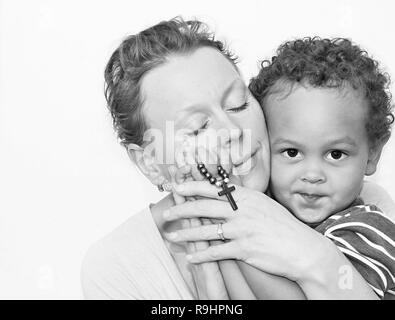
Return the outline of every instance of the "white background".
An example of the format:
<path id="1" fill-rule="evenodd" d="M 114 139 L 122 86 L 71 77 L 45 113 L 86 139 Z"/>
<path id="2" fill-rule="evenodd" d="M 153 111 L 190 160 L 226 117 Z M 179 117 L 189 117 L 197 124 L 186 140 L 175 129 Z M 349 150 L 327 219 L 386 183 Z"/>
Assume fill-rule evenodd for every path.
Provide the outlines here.
<path id="1" fill-rule="evenodd" d="M 103 95 L 103 70 L 110 55 L 125 35 L 135 33 L 160 21 L 179 15 L 189 18 L 196 17 L 206 21 L 221 39 L 225 39 L 241 59 L 240 67 L 247 80 L 258 72 L 258 60 L 270 57 L 280 42 L 302 36 L 335 36 L 350 37 L 368 50 L 395 79 L 395 46 L 392 33 L 393 29 L 394 11 L 391 1 L 240 1 L 215 1 L 211 0 L 187 1 L 68 1 L 39 0 L 33 1 L 0 1 L 0 298 L 76 299 L 82 298 L 79 275 L 81 261 L 89 245 L 148 204 L 159 199 L 161 195 L 138 173 L 124 151 L 117 143 Z M 385 149 L 379 172 L 373 177 L 395 198 L 394 164 L 395 156 L 394 137 Z"/>

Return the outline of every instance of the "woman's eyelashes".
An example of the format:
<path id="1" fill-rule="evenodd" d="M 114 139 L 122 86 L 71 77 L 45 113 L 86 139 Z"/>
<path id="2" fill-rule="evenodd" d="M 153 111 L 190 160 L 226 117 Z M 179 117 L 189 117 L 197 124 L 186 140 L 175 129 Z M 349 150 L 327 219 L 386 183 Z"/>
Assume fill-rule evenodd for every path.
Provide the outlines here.
<path id="1" fill-rule="evenodd" d="M 206 129 L 207 129 L 209 122 L 209 120 L 207 120 L 200 128 L 193 131 L 192 131 L 191 135 L 197 136 L 200 133 Z"/>
<path id="2" fill-rule="evenodd" d="M 238 107 L 226 109 L 226 111 L 232 113 L 236 113 L 241 112 L 247 109 L 249 105 L 249 102 L 247 101 Z M 196 136 L 200 134 L 203 131 L 208 128 L 210 121 L 208 120 L 204 122 L 204 124 L 199 128 L 194 130 L 189 134 L 195 136 Z"/>
<path id="3" fill-rule="evenodd" d="M 243 111 L 247 109 L 249 105 L 249 103 L 247 100 L 245 103 L 238 107 L 226 109 L 226 111 L 233 113 L 235 113 Z"/>

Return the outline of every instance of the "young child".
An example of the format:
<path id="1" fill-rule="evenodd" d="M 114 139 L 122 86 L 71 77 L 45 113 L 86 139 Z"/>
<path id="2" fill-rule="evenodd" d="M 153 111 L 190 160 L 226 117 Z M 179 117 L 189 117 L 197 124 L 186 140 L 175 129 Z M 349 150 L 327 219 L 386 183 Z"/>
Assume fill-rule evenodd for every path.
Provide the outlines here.
<path id="1" fill-rule="evenodd" d="M 273 197 L 292 212 L 297 218 L 331 239 L 353 264 L 380 298 L 395 296 L 395 224 L 376 207 L 363 203 L 359 197 L 365 175 L 371 175 L 375 172 L 383 147 L 390 137 L 390 128 L 394 120 L 388 88 L 389 78 L 379 70 L 377 62 L 371 58 L 360 47 L 345 39 L 304 38 L 282 44 L 271 61 L 264 61 L 257 77 L 252 79 L 249 88 L 260 103 L 264 111 L 268 128 L 271 151 L 271 172 L 270 191 Z"/>

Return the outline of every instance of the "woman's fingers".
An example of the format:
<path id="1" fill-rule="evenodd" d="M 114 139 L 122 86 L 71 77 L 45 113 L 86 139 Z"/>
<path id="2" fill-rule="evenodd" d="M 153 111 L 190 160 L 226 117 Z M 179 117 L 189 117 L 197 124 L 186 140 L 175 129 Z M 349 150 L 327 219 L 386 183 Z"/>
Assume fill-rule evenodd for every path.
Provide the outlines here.
<path id="1" fill-rule="evenodd" d="M 215 199 L 223 201 L 228 201 L 226 196 L 219 196 L 219 192 L 223 189 L 210 184 L 207 180 L 203 181 L 187 181 L 179 185 L 176 185 L 175 188 L 176 192 L 184 196 L 198 196 Z M 240 200 L 245 198 L 245 190 L 242 186 L 236 185 L 228 185 L 229 188 L 235 187 L 235 190 L 231 192 L 232 196 L 236 202 Z"/>
<path id="2" fill-rule="evenodd" d="M 178 169 L 175 173 L 175 182 L 178 184 L 180 184 L 186 181 L 187 179 L 191 174 L 191 167 L 190 165 L 186 165 Z"/>
<path id="3" fill-rule="evenodd" d="M 218 158 L 217 154 L 211 150 L 210 151 L 210 146 L 206 146 L 206 147 L 199 146 L 197 150 L 197 162 L 200 163 L 204 164 L 207 170 L 211 173 L 213 177 L 218 176 L 217 172 L 217 168 Z"/>
<path id="4" fill-rule="evenodd" d="M 237 249 L 233 241 L 218 245 L 211 246 L 205 250 L 196 252 L 192 254 L 188 254 L 187 256 L 188 262 L 196 264 L 207 262 L 223 260 L 230 259 L 234 259 L 241 260 L 241 258 L 238 254 Z"/>
<path id="5" fill-rule="evenodd" d="M 173 174 L 172 183 L 173 187 L 176 185 L 189 181 L 193 181 L 193 178 L 191 173 L 192 169 L 190 165 L 186 164 L 188 165 L 181 166 L 183 167 L 176 169 L 175 170 Z M 194 201 L 195 199 L 194 197 L 188 196 L 184 197 L 189 201 Z M 177 192 L 173 189 L 173 193 L 174 199 L 176 199 L 178 195 L 174 196 Z M 180 203 L 180 201 L 175 201 L 176 203 Z M 170 169 L 169 172 L 171 173 Z"/>
<path id="6" fill-rule="evenodd" d="M 165 237 L 170 241 L 175 242 L 196 241 L 207 240 L 221 240 L 220 233 L 221 231 L 225 239 L 234 239 L 236 235 L 233 229 L 231 224 L 227 223 L 220 224 L 208 225 L 203 225 L 199 227 L 178 230 L 174 232 L 165 233 Z"/>
<path id="7" fill-rule="evenodd" d="M 172 207 L 164 211 L 163 216 L 164 220 L 169 221 L 176 220 L 182 218 L 199 218 L 203 217 L 227 220 L 231 219 L 235 214 L 232 210 L 229 204 L 221 201 L 205 199 L 199 200 L 186 202 Z"/>
<path id="8" fill-rule="evenodd" d="M 224 223 L 226 221 L 213 219 L 201 218 L 200 220 L 203 225 L 216 225 L 221 222 L 222 223 Z M 210 245 L 215 245 L 222 244 L 222 240 L 213 240 L 209 241 L 205 241 Z M 207 248 L 203 248 L 196 251 L 199 251 Z"/>
<path id="9" fill-rule="evenodd" d="M 171 165 L 168 169 L 171 179 L 171 182 L 173 186 L 173 187 L 178 184 L 176 182 L 177 168 L 173 165 Z M 181 195 L 176 192 L 172 192 L 174 201 L 176 204 L 180 204 L 185 202 L 185 197 Z"/>
<path id="10" fill-rule="evenodd" d="M 196 251 L 204 250 L 204 249 L 208 248 L 209 244 L 208 241 L 196 241 L 195 244 Z M 191 227 L 194 228 L 196 228 L 202 226 L 202 223 L 200 219 L 196 218 L 193 218 L 189 219 L 191 223 Z"/>

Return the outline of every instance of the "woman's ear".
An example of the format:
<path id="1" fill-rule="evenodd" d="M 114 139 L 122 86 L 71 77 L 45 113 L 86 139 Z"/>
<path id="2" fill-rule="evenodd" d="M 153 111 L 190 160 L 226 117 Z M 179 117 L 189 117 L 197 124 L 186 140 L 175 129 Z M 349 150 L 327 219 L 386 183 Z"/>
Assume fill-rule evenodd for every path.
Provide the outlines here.
<path id="1" fill-rule="evenodd" d="M 365 173 L 366 176 L 372 175 L 376 172 L 377 166 L 384 146 L 388 141 L 390 137 L 390 133 L 378 142 L 376 146 L 370 148 L 369 153 L 367 165 Z"/>
<path id="2" fill-rule="evenodd" d="M 164 183 L 166 180 L 166 178 L 162 171 L 160 166 L 155 162 L 155 157 L 152 153 L 146 152 L 144 148 L 139 146 L 135 144 L 127 144 L 127 151 L 130 158 L 137 166 L 142 173 L 151 181 L 151 183 L 157 186 Z"/>

